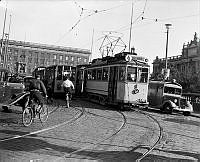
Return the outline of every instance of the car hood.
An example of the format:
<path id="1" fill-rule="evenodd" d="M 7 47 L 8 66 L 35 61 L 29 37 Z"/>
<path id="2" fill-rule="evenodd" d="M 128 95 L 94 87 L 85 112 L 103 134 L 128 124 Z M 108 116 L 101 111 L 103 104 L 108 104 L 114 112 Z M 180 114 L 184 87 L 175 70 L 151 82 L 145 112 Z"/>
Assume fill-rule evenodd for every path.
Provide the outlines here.
<path id="1" fill-rule="evenodd" d="M 25 88 L 25 86 L 21 83 L 12 83 L 8 82 L 7 85 L 8 86 L 15 88 L 17 87 L 20 88 Z"/>

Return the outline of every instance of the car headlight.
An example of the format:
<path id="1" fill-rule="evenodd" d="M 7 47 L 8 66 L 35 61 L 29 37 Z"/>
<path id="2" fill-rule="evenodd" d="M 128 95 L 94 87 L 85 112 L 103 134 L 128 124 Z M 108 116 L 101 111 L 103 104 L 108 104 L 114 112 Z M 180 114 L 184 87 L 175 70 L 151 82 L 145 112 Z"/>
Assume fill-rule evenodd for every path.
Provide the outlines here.
<path id="1" fill-rule="evenodd" d="M 174 99 L 174 103 L 177 103 L 179 101 L 176 99 Z"/>

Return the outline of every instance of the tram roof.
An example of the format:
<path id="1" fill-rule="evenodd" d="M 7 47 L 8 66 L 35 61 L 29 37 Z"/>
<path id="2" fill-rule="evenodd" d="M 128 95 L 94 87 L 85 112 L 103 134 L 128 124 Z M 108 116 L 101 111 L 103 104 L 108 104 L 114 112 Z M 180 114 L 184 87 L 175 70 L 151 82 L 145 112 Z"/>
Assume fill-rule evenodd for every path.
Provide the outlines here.
<path id="1" fill-rule="evenodd" d="M 138 66 L 144 65 L 148 67 L 149 67 L 148 60 L 147 58 L 140 56 L 136 55 L 138 54 L 127 52 L 124 52 L 120 53 L 114 55 L 116 56 L 108 56 L 101 58 L 93 59 L 92 63 L 89 65 L 93 67 L 94 66 L 102 66 L 106 65 L 123 64 L 138 65 L 140 65 Z"/>

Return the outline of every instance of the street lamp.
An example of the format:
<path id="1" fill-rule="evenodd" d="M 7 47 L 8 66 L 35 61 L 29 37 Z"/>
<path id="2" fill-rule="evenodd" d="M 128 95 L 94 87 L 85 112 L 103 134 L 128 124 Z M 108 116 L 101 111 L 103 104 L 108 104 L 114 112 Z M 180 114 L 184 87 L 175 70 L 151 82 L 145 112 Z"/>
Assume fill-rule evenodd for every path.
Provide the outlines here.
<path id="1" fill-rule="evenodd" d="M 169 27 L 173 25 L 171 24 L 165 24 L 167 31 L 167 35 L 166 46 L 166 50 L 165 63 L 165 68 L 167 71 L 167 61 L 168 47 L 168 37 L 169 31 Z"/>

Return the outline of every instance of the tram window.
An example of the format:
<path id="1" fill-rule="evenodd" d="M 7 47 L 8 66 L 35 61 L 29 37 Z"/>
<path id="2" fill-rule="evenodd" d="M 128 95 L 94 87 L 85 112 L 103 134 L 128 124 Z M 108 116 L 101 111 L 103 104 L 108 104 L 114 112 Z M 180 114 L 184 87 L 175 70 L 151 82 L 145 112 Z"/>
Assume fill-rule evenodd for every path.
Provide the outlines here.
<path id="1" fill-rule="evenodd" d="M 69 71 L 70 70 L 70 66 L 64 66 L 64 71 Z"/>
<path id="2" fill-rule="evenodd" d="M 148 79 L 148 68 L 139 68 L 138 74 L 139 73 L 138 77 L 138 81 L 142 83 L 146 83 Z"/>
<path id="3" fill-rule="evenodd" d="M 76 75 L 75 69 L 72 69 L 72 71 L 70 79 L 71 81 L 75 81 L 75 73 Z"/>
<path id="4" fill-rule="evenodd" d="M 135 67 L 131 67 L 129 66 L 127 70 L 127 80 L 130 81 L 136 82 L 137 74 L 137 68 Z"/>
<path id="5" fill-rule="evenodd" d="M 87 77 L 88 75 L 88 80 L 92 80 L 92 71 L 90 70 L 88 70 L 87 75 L 88 73 Z"/>
<path id="6" fill-rule="evenodd" d="M 125 76 L 126 73 L 126 67 L 125 66 L 121 66 L 119 67 L 119 71 L 118 80 L 120 81 L 124 81 L 125 79 L 126 74 Z"/>
<path id="7" fill-rule="evenodd" d="M 63 67 L 62 66 L 58 66 L 57 75 L 57 80 L 62 80 L 62 69 Z"/>
<path id="8" fill-rule="evenodd" d="M 97 78 L 96 73 L 96 69 L 93 69 L 92 72 L 92 80 L 96 80 L 96 76 Z"/>
<path id="9" fill-rule="evenodd" d="M 97 80 L 101 80 L 102 74 L 102 69 L 100 68 L 101 69 L 97 69 L 97 74 L 96 78 Z"/>
<path id="10" fill-rule="evenodd" d="M 103 69 L 102 80 L 108 80 L 108 67 L 104 67 Z"/>

